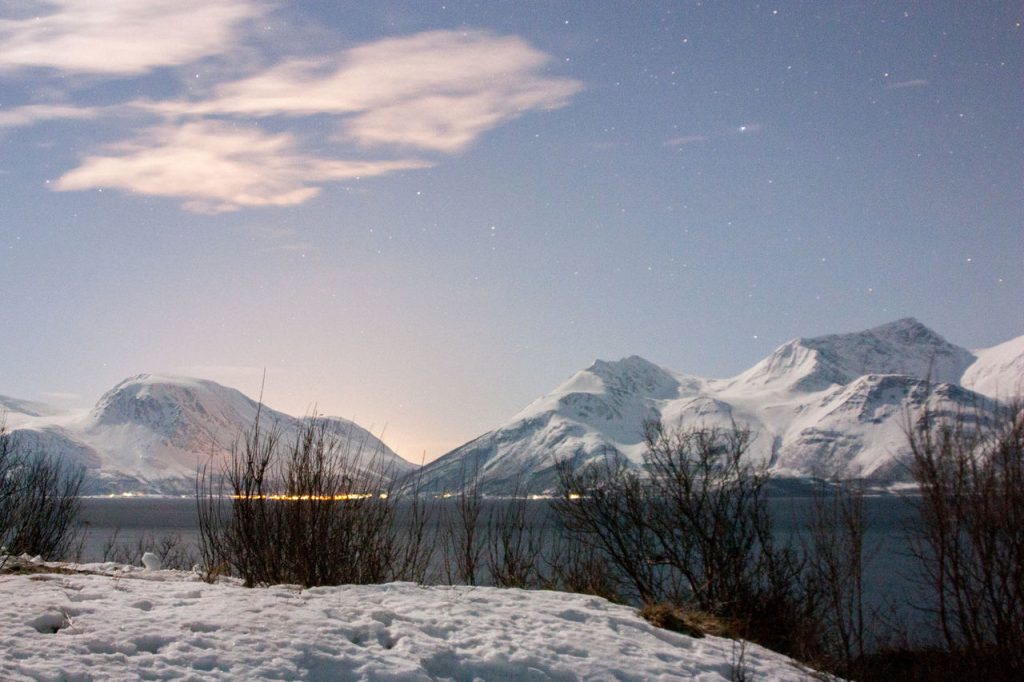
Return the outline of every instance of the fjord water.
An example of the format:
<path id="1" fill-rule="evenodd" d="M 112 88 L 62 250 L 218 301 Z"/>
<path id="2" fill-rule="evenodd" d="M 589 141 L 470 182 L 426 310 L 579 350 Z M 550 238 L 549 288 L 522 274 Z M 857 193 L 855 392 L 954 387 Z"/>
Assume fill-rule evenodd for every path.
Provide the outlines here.
<path id="1" fill-rule="evenodd" d="M 184 542 L 194 547 L 198 542 L 198 516 L 195 498 L 153 497 L 87 497 L 82 500 L 82 518 L 85 534 L 82 555 L 82 562 L 102 561 L 104 548 L 109 543 L 114 541 L 132 546 L 144 538 L 179 534 Z"/>
<path id="2" fill-rule="evenodd" d="M 84 561 L 102 560 L 104 547 L 116 535 L 117 542 L 132 546 L 141 538 L 180 535 L 185 544 L 194 545 L 198 542 L 198 518 L 195 500 L 191 498 L 86 498 L 82 501 L 86 535 L 82 555 Z M 915 567 L 910 554 L 910 538 L 917 528 L 914 496 L 885 495 L 865 497 L 865 508 L 867 519 L 866 548 L 867 560 L 865 577 L 867 598 L 871 605 L 881 607 L 891 598 L 904 602 L 921 591 L 913 579 Z M 799 543 L 812 514 L 814 498 L 803 496 L 775 496 L 769 502 L 779 542 Z M 539 500 L 528 503 L 536 509 L 529 516 L 534 519 L 543 518 L 548 501 Z M 485 510 L 480 522 L 485 524 L 487 514 Z M 491 504 L 506 504 L 498 499 Z"/>

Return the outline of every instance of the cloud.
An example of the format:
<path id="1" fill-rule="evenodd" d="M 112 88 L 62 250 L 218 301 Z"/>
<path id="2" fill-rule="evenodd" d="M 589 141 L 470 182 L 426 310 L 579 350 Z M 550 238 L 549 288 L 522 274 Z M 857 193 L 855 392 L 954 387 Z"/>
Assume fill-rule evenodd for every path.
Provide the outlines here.
<path id="1" fill-rule="evenodd" d="M 0 71 L 30 68 L 48 68 L 65 72 L 116 75 L 140 74 L 158 67 L 185 64 L 210 55 L 221 53 L 235 41 L 244 22 L 259 17 L 267 11 L 266 3 L 243 0 L 49 0 L 34 5 L 38 13 L 27 12 L 33 5 L 22 6 L 19 18 L 0 19 Z"/>
<path id="2" fill-rule="evenodd" d="M 909 79 L 911 80 L 900 81 L 886 84 L 884 87 L 889 90 L 898 89 L 924 87 L 928 85 L 929 81 L 925 79 Z"/>
<path id="3" fill-rule="evenodd" d="M 415 159 L 383 160 L 338 160 L 320 157 L 302 151 L 293 135 L 286 133 L 267 133 L 256 127 L 241 127 L 218 121 L 194 121 L 183 124 L 166 124 L 144 131 L 133 140 L 112 146 L 107 154 L 86 157 L 79 167 L 63 175 L 53 186 L 58 191 L 82 190 L 112 187 L 134 193 L 183 199 L 186 210 L 204 213 L 218 213 L 246 207 L 289 206 L 306 202 L 321 190 L 315 183 L 381 175 L 401 170 L 428 167 L 430 163 Z"/>
<path id="4" fill-rule="evenodd" d="M 433 163 L 417 158 L 378 159 L 373 157 L 408 156 L 408 150 L 450 155 L 464 150 L 486 132 L 530 112 L 564 108 L 583 85 L 578 81 L 544 73 L 552 58 L 519 38 L 477 30 L 428 32 L 379 40 L 314 58 L 289 59 L 246 77 L 214 84 L 192 99 L 128 101 L 99 108 L 38 104 L 0 111 L 0 129 L 48 120 L 131 114 L 150 118 L 149 126 L 130 139 L 84 157 L 79 166 L 64 174 L 51 188 L 61 191 L 113 188 L 138 194 L 179 198 L 186 210 L 214 214 L 249 207 L 300 205 L 318 194 L 323 183 L 428 167 Z M 0 20 L 0 70 L 29 66 L 115 75 L 133 75 L 161 65 L 182 64 L 211 54 L 231 52 L 240 24 L 262 12 L 265 4 L 232 0 L 211 4 L 204 2 L 113 0 L 106 2 L 59 0 L 38 22 L 28 18 Z M 308 154 L 303 145 L 326 124 L 329 132 L 316 140 L 318 148 L 334 145 L 333 151 Z M 260 126 L 271 121 L 278 133 L 265 132 Z"/>
<path id="5" fill-rule="evenodd" d="M 276 116 L 297 117 L 328 114 L 340 117 L 341 137 L 364 146 L 394 145 L 447 153 L 459 152 L 485 132 L 530 111 L 555 109 L 567 105 L 571 97 L 582 89 L 580 81 L 544 75 L 543 69 L 551 59 L 516 36 L 498 36 L 485 31 L 432 31 L 403 37 L 384 39 L 313 60 L 289 60 L 258 75 L 217 87 L 212 98 L 197 102 L 140 103 L 153 111 L 176 116 L 226 115 L 263 117 Z"/>
<path id="6" fill-rule="evenodd" d="M 672 138 L 664 142 L 664 146 L 668 146 L 679 147 L 691 144 L 702 142 L 707 140 L 707 137 L 702 135 L 690 135 L 686 136 L 681 136 Z"/>
<path id="7" fill-rule="evenodd" d="M 6 109 L 0 109 L 0 129 L 27 126 L 40 122 L 50 120 L 75 119 L 92 119 L 98 117 L 102 112 L 101 108 L 82 107 L 66 105 L 38 104 L 36 105 L 28 105 Z"/>

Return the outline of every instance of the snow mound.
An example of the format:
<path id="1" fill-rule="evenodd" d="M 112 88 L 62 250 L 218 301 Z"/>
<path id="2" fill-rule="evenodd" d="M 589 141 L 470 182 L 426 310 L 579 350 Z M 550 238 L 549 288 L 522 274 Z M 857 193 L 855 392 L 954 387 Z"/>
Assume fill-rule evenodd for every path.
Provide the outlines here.
<path id="1" fill-rule="evenodd" d="M 150 572 L 107 564 L 93 567 L 119 576 L 88 574 L 45 574 L 8 576 L 0 584 L 0 679 L 210 679 L 427 680 L 520 679 L 543 680 L 730 680 L 740 664 L 749 679 L 812 680 L 812 674 L 789 658 L 748 643 L 739 662 L 739 643 L 716 637 L 695 638 L 655 628 L 637 616 L 633 609 L 594 597 L 556 592 L 470 587 L 423 587 L 407 583 L 301 589 L 290 585 L 250 590 L 231 583 L 205 584 L 191 574 L 170 571 Z"/>

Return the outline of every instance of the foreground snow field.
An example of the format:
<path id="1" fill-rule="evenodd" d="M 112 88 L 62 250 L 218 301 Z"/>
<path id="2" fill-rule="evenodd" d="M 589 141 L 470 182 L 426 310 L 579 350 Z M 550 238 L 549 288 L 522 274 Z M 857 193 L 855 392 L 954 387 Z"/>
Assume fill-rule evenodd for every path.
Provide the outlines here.
<path id="1" fill-rule="evenodd" d="M 596 597 L 555 592 L 463 587 L 423 587 L 408 583 L 303 589 L 291 585 L 249 590 L 233 582 L 206 584 L 193 574 L 171 571 L 151 571 L 113 564 L 74 566 L 91 573 L 0 574 L 0 679 L 89 680 L 137 679 L 484 680 L 604 680 L 735 679 L 740 667 L 747 679 L 812 680 L 810 673 L 785 657 L 752 644 L 741 647 L 731 640 L 713 637 L 697 639 L 653 627 L 629 609 Z M 46 564 L 52 570 L 71 566 Z"/>

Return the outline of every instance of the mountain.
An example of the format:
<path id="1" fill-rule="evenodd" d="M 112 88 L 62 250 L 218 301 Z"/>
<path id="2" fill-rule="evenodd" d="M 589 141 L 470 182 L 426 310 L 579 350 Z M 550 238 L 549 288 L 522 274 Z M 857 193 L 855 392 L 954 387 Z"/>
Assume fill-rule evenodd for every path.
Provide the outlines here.
<path id="1" fill-rule="evenodd" d="M 990 410 L 996 402 L 1024 396 L 1024 336 L 990 348 L 969 351 L 950 343 L 917 320 L 908 318 L 863 331 L 791 340 L 739 375 L 722 379 L 707 379 L 666 369 L 635 355 L 616 361 L 596 361 L 498 427 L 453 450 L 418 471 L 419 487 L 427 492 L 455 491 L 476 472 L 486 493 L 508 493 L 520 479 L 533 493 L 551 490 L 556 484 L 555 462 L 569 458 L 581 465 L 612 452 L 637 465 L 643 460 L 643 421 L 658 418 L 671 426 L 748 426 L 754 435 L 749 456 L 765 463 L 780 477 L 857 476 L 882 484 L 906 480 L 904 433 L 907 418 L 926 405 L 941 414 Z M 55 454 L 87 467 L 89 492 L 192 493 L 197 464 L 208 460 L 223 461 L 236 437 L 254 421 L 259 404 L 238 391 L 203 379 L 141 374 L 125 380 L 103 395 L 91 410 L 71 413 L 40 403 L 0 396 L 0 413 L 6 413 L 7 426 L 25 449 Z M 397 478 L 416 470 L 363 428 L 345 419 L 328 418 L 329 427 L 355 449 L 374 455 Z M 262 420 L 279 428 L 286 443 L 294 437 L 303 420 L 263 406 Z"/>
<path id="2" fill-rule="evenodd" d="M 735 378 L 736 383 L 750 387 L 793 389 L 809 392 L 825 389 L 833 385 L 842 385 L 867 374 L 898 374 L 939 382 L 956 383 L 976 358 L 968 351 L 952 344 L 913 318 L 906 318 L 862 332 L 824 336 L 810 339 L 795 339 L 783 345 L 770 356 Z"/>
<path id="3" fill-rule="evenodd" d="M 51 453 L 85 466 L 87 473 L 87 489 L 95 493 L 117 492 L 192 493 L 197 466 L 208 461 L 225 461 L 236 438 L 253 424 L 259 409 L 262 424 L 280 429 L 283 443 L 293 441 L 303 420 L 263 406 L 238 391 L 207 380 L 146 374 L 128 378 L 103 395 L 92 409 L 85 413 L 67 414 L 20 410 L 9 414 L 8 425 L 14 438 L 25 450 Z M 340 418 L 324 418 L 330 430 L 360 455 L 364 467 L 383 467 L 396 476 L 404 475 L 414 468 L 362 427 Z"/>
<path id="4" fill-rule="evenodd" d="M 596 361 L 591 367 L 577 373 L 554 391 L 531 404 L 505 425 L 462 446 L 427 465 L 422 471 L 421 483 L 423 490 L 437 492 L 458 489 L 466 477 L 478 473 L 487 492 L 502 492 L 511 489 L 520 477 L 529 475 L 531 491 L 552 488 L 556 480 L 555 461 L 568 458 L 583 464 L 611 450 L 630 453 L 637 461 L 643 450 L 642 422 L 659 414 L 662 404 L 686 391 L 698 391 L 693 378 L 671 372 L 635 356 L 615 362 Z"/>
<path id="5" fill-rule="evenodd" d="M 550 491 L 556 483 L 555 462 L 568 458 L 580 465 L 613 452 L 638 465 L 645 450 L 642 435 L 643 421 L 657 417 L 669 425 L 731 427 L 733 423 L 752 429 L 751 458 L 768 464 L 779 477 L 862 477 L 881 484 L 906 480 L 904 432 L 907 418 L 926 405 L 940 414 L 991 409 L 994 387 L 1020 381 L 1024 338 L 973 353 L 950 343 L 911 317 L 860 332 L 793 339 L 747 370 L 728 379 L 705 379 L 672 371 L 635 356 L 614 362 L 598 361 L 530 405 L 506 423 L 444 455 L 421 470 L 418 484 L 424 491 L 456 491 L 475 473 L 485 493 L 506 493 L 517 479 L 523 479 L 530 492 Z"/>
<path id="6" fill-rule="evenodd" d="M 1024 335 L 993 347 L 974 351 L 977 360 L 966 371 L 961 380 L 962 385 L 976 392 L 998 400 L 1007 400 L 1015 398 L 1024 398 Z"/>
<path id="7" fill-rule="evenodd" d="M 905 375 L 873 375 L 859 377 L 848 384 L 820 394 L 817 399 L 800 404 L 800 413 L 782 429 L 777 441 L 778 446 L 773 462 L 774 473 L 780 477 L 861 478 L 882 484 L 908 480 L 906 435 L 907 421 L 926 407 L 936 416 L 953 418 L 978 411 L 984 413 L 996 406 L 984 397 L 953 384 L 945 383 L 937 384 Z"/>

